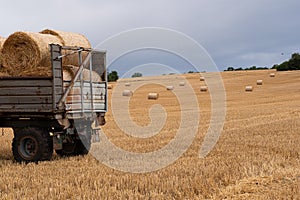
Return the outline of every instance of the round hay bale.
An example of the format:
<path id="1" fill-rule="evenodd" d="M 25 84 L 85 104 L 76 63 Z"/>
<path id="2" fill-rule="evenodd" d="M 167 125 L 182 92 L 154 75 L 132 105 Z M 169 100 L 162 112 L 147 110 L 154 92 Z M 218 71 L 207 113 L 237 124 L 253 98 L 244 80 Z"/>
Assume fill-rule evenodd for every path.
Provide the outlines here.
<path id="1" fill-rule="evenodd" d="M 174 88 L 174 86 L 167 86 L 166 89 L 169 90 L 173 90 Z"/>
<path id="2" fill-rule="evenodd" d="M 205 78 L 202 76 L 200 76 L 200 81 L 205 81 Z"/>
<path id="3" fill-rule="evenodd" d="M 89 41 L 84 35 L 77 33 L 68 32 L 56 30 L 45 29 L 40 32 L 42 34 L 48 34 L 52 35 L 56 37 L 61 41 L 62 45 L 67 46 L 73 46 L 87 48 L 91 48 L 91 45 Z M 78 66 L 79 64 L 78 54 L 71 54 L 73 55 L 69 55 L 63 58 L 63 65 L 73 65 Z M 82 61 L 84 61 L 88 54 L 88 52 L 82 52 Z M 73 51 L 67 50 L 65 50 L 61 53 L 66 54 L 70 53 Z"/>
<path id="4" fill-rule="evenodd" d="M 159 94 L 157 93 L 149 93 L 148 95 L 148 99 L 151 100 L 157 100 L 159 96 Z"/>
<path id="5" fill-rule="evenodd" d="M 2 65 L 2 63 L 1 52 L 3 44 L 4 43 L 6 39 L 0 36 L 0 69 Z"/>
<path id="6" fill-rule="evenodd" d="M 257 80 L 257 85 L 263 85 L 263 80 Z"/>
<path id="7" fill-rule="evenodd" d="M 206 92 L 208 89 L 208 87 L 206 86 L 201 86 L 200 89 L 201 92 Z"/>
<path id="8" fill-rule="evenodd" d="M 63 66 L 63 79 L 66 81 L 71 81 L 75 75 L 79 68 L 71 65 L 66 65 L 68 66 Z M 86 69 L 83 69 L 82 73 L 82 77 L 84 81 L 90 81 L 90 70 Z M 102 81 L 100 76 L 99 76 L 97 72 L 93 71 L 92 72 L 92 79 L 91 77 L 92 82 L 100 82 Z"/>
<path id="9" fill-rule="evenodd" d="M 185 86 L 185 82 L 179 82 L 179 86 Z"/>
<path id="10" fill-rule="evenodd" d="M 129 97 L 133 95 L 133 92 L 130 90 L 125 90 L 122 92 L 122 96 L 128 96 Z"/>
<path id="11" fill-rule="evenodd" d="M 129 87 L 131 85 L 128 81 L 127 83 L 126 81 L 125 86 Z"/>
<path id="12" fill-rule="evenodd" d="M 51 69 L 51 62 L 49 48 L 49 44 L 53 43 L 62 45 L 60 41 L 57 37 L 50 35 L 46 35 L 37 33 L 23 32 L 15 32 L 6 39 L 2 47 L 2 64 L 10 74 L 17 76 L 22 75 L 24 71 L 28 71 L 34 73 L 42 69 L 46 71 Z M 37 67 L 42 67 L 38 70 Z"/>
<path id="13" fill-rule="evenodd" d="M 109 84 L 107 85 L 107 89 L 113 89 L 113 85 Z"/>
<path id="14" fill-rule="evenodd" d="M 275 73 L 270 73 L 269 77 L 270 76 L 271 77 L 275 77 Z"/>
<path id="15" fill-rule="evenodd" d="M 245 89 L 246 92 L 252 92 L 253 91 L 253 87 L 251 86 L 246 86 Z"/>
<path id="16" fill-rule="evenodd" d="M 9 74 L 4 72 L 0 72 L 0 77 L 5 77 L 9 76 Z"/>

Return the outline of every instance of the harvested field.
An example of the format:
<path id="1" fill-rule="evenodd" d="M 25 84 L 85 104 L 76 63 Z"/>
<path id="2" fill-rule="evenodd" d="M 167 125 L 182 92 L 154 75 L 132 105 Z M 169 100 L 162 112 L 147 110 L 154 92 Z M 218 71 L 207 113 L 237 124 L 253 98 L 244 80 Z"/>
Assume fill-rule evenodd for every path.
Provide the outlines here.
<path id="1" fill-rule="evenodd" d="M 276 72 L 276 77 L 270 77 L 271 71 L 246 71 L 222 72 L 223 79 L 227 97 L 227 114 L 223 132 L 217 144 L 211 153 L 203 159 L 199 159 L 199 149 L 209 125 L 211 113 L 210 104 L 210 90 L 203 92 L 199 91 L 200 83 L 198 73 L 185 75 L 185 86 L 175 86 L 183 90 L 187 84 L 191 84 L 198 99 L 200 111 L 200 119 L 198 132 L 191 146 L 186 153 L 173 164 L 158 171 L 138 174 L 118 171 L 110 168 L 98 161 L 91 155 L 83 157 L 61 158 L 54 155 L 52 161 L 22 165 L 14 162 L 11 150 L 12 133 L 10 129 L 0 130 L 0 199 L 153 199 L 299 199 L 300 173 L 300 71 Z M 104 133 L 115 145 L 126 150 L 134 152 L 150 152 L 162 148 L 173 139 L 180 124 L 180 105 L 172 90 L 166 90 L 165 86 L 155 84 L 145 85 L 134 91 L 134 95 L 129 99 L 129 107 L 132 120 L 141 126 L 147 126 L 151 121 L 147 113 L 150 107 L 158 103 L 165 108 L 167 115 L 166 123 L 160 133 L 150 138 L 142 139 L 123 134 L 114 121 L 111 110 L 107 114 L 106 119 L 107 123 L 103 128 Z M 159 93 L 159 98 L 155 101 L 146 100 L 148 93 L 153 91 Z M 245 92 L 245 85 L 253 85 L 253 92 Z M 126 89 L 124 82 L 134 84 L 128 79 L 117 83 Z M 116 87 L 116 82 L 109 92 L 109 99 Z M 256 80 L 264 80 L 263 85 L 257 86 Z M 174 78 L 174 74 L 163 78 Z"/>

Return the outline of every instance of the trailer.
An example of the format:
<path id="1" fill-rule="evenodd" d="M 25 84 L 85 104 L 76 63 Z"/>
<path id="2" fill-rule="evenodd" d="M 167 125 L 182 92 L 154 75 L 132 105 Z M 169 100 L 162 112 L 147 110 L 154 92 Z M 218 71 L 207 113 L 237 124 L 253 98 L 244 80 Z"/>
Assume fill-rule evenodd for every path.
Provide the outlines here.
<path id="1" fill-rule="evenodd" d="M 107 111 L 107 82 L 106 65 L 105 61 L 106 57 L 106 52 L 78 47 L 68 47 L 55 44 L 50 44 L 51 64 L 52 76 L 42 77 L 0 77 L 0 127 L 7 128 L 12 128 L 14 132 L 14 137 L 12 143 L 12 148 L 14 159 L 19 162 L 34 162 L 46 160 L 50 160 L 54 149 L 58 155 L 64 156 L 83 155 L 88 153 L 90 149 L 92 141 L 99 141 L 99 127 L 105 124 L 105 114 Z M 63 61 L 66 57 L 74 54 L 78 54 L 78 69 L 74 76 L 71 80 L 64 80 L 63 75 Z M 89 79 L 83 79 L 83 69 L 88 69 L 90 73 Z M 97 74 L 101 77 L 101 81 L 92 81 L 92 72 Z M 83 60 L 82 52 L 88 53 L 87 58 Z"/>

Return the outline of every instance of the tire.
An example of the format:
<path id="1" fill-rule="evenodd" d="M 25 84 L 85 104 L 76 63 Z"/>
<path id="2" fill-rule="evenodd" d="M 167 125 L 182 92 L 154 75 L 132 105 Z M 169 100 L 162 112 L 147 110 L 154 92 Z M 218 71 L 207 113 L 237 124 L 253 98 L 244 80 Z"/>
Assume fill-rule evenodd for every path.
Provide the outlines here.
<path id="1" fill-rule="evenodd" d="M 80 138 L 74 138 L 72 141 L 72 142 L 63 143 L 63 149 L 59 150 L 55 150 L 56 152 L 59 156 L 67 157 L 72 156 L 84 155 L 88 154 L 89 151 L 91 146 L 91 139 L 87 139 L 86 136 L 80 136 Z"/>
<path id="2" fill-rule="evenodd" d="M 23 128 L 20 128 L 14 129 L 14 136 L 12 144 L 12 148 L 14 159 L 18 162 L 27 162 L 25 163 L 42 161 L 51 159 L 53 152 L 53 142 L 51 137 L 47 129 L 38 128 L 34 127 L 27 127 Z"/>

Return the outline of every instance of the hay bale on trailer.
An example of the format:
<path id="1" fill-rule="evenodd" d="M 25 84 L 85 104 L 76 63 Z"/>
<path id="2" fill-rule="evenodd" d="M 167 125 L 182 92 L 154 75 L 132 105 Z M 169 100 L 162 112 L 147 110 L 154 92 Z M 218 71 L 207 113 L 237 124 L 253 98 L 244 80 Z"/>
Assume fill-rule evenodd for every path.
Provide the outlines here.
<path id="1" fill-rule="evenodd" d="M 37 33 L 25 32 L 15 32 L 8 37 L 5 41 L 2 47 L 2 63 L 6 71 L 10 74 L 16 76 L 24 75 L 25 74 L 30 75 L 30 73 L 48 74 L 48 72 L 51 68 L 51 62 L 49 48 L 49 44 L 53 43 L 62 45 L 60 41 L 57 37 L 50 35 L 46 35 Z"/>
<path id="2" fill-rule="evenodd" d="M 205 78 L 202 76 L 200 76 L 200 81 L 205 81 Z"/>
<path id="3" fill-rule="evenodd" d="M 1 52 L 3 44 L 4 43 L 6 39 L 0 36 L 0 69 L 2 65 L 2 63 Z"/>
<path id="4" fill-rule="evenodd" d="M 65 65 L 67 66 L 63 66 L 63 79 L 66 81 L 71 81 L 75 75 L 79 68 L 80 67 L 78 67 L 71 65 Z M 82 77 L 84 81 L 90 81 L 90 71 L 92 75 L 91 79 L 92 81 L 93 82 L 100 82 L 102 81 L 100 76 L 99 76 L 97 72 L 88 70 L 84 68 L 82 72 Z"/>
<path id="5" fill-rule="evenodd" d="M 113 89 L 113 85 L 109 84 L 107 85 L 107 89 Z"/>
<path id="6" fill-rule="evenodd" d="M 91 48 L 91 45 L 89 41 L 84 35 L 77 33 L 68 32 L 56 30 L 45 29 L 40 32 L 42 34 L 49 35 L 47 34 L 52 35 L 56 37 L 60 40 L 61 44 L 65 46 L 73 46 L 87 48 Z M 79 63 L 78 54 L 71 54 L 73 55 L 66 56 L 63 60 L 63 65 L 73 65 L 78 66 Z M 88 54 L 88 52 L 82 52 L 82 61 L 84 61 Z M 63 54 L 67 54 L 73 52 L 70 50 L 65 50 L 64 49 Z"/>
<path id="7" fill-rule="evenodd" d="M 4 72 L 0 72 L 0 77 L 6 77 L 10 75 Z"/>

